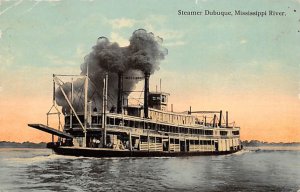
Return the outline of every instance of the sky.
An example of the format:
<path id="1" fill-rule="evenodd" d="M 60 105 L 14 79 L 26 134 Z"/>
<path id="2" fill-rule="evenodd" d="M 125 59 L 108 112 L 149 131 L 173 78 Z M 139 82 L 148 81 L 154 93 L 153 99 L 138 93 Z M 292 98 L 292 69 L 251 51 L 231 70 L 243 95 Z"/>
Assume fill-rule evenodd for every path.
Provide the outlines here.
<path id="1" fill-rule="evenodd" d="M 51 135 L 27 127 L 28 123 L 46 123 L 46 114 L 52 105 L 52 74 L 79 74 L 85 56 L 89 53 L 99 37 L 105 36 L 112 42 L 116 42 L 121 46 L 127 46 L 131 35 L 137 29 L 142 28 L 163 39 L 163 46 L 168 49 L 168 56 L 160 63 L 160 68 L 150 79 L 150 89 L 155 90 L 155 86 L 162 78 L 162 90 L 171 94 L 169 102 L 173 104 L 175 111 L 187 111 L 191 105 L 193 110 L 218 110 L 229 111 L 229 120 L 241 127 L 241 140 L 253 139 L 271 142 L 300 142 L 300 70 L 299 66 L 300 56 L 300 0 L 281 1 L 277 0 L 168 0 L 116 0 L 80 1 L 76 0 L 54 1 L 29 1 L 18 1 L 0 1 L 0 140 L 21 142 L 28 141 L 38 142 L 51 140 Z M 178 15 L 178 10 L 187 11 L 233 11 L 237 10 L 248 11 L 268 11 L 284 12 L 284 16 L 250 16 Z"/>

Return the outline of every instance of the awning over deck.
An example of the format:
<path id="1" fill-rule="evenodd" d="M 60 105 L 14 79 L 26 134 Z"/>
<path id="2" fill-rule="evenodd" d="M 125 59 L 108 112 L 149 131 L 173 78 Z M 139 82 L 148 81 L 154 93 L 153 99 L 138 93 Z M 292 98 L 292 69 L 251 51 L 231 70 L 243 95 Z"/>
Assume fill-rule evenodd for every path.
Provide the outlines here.
<path id="1" fill-rule="evenodd" d="M 47 126 L 42 124 L 28 124 L 28 126 L 42 131 L 55 135 L 60 137 L 72 139 L 73 137 L 73 136 L 69 134 L 58 130 Z"/>

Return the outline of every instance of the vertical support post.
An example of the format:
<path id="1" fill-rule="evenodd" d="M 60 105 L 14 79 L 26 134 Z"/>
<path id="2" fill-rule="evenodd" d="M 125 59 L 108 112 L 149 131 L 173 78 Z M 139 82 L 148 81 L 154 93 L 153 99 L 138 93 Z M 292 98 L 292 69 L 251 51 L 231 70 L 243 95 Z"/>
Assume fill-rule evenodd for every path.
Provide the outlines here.
<path id="1" fill-rule="evenodd" d="M 147 134 L 148 148 L 148 153 L 150 149 L 150 143 L 149 130 L 148 129 Z"/>
<path id="2" fill-rule="evenodd" d="M 132 151 L 132 139 L 131 130 L 129 133 L 129 143 L 130 151 Z"/>
<path id="3" fill-rule="evenodd" d="M 154 137 L 155 141 L 154 139 L 155 148 L 154 146 L 154 151 L 156 151 L 156 137 Z"/>
<path id="4" fill-rule="evenodd" d="M 88 122 L 90 129 L 92 126 L 92 101 L 89 101 L 88 104 Z"/>
<path id="5" fill-rule="evenodd" d="M 220 110 L 219 122 L 218 126 L 221 127 L 222 125 L 222 110 Z"/>
<path id="6" fill-rule="evenodd" d="M 162 92 L 162 79 L 160 77 L 160 92 Z"/>
<path id="7" fill-rule="evenodd" d="M 139 152 L 141 148 L 140 149 L 141 145 L 141 136 L 139 134 L 139 139 L 138 148 Z"/>
<path id="8" fill-rule="evenodd" d="M 206 126 L 206 116 L 204 116 L 204 126 Z"/>
<path id="9" fill-rule="evenodd" d="M 103 132 L 102 135 L 103 143 L 103 147 L 105 147 L 107 142 L 106 141 L 106 122 L 107 118 L 106 120 L 107 103 L 107 96 L 108 80 L 108 73 L 107 71 L 104 78 L 103 93 L 102 110 L 102 128 Z"/>
<path id="10" fill-rule="evenodd" d="M 201 151 L 201 145 L 200 140 L 200 136 L 198 136 L 198 144 L 197 148 L 198 146 L 198 151 Z"/>
<path id="11" fill-rule="evenodd" d="M 170 140 L 170 136 L 168 136 L 168 152 L 170 152 L 170 143 L 171 145 Z"/>
<path id="12" fill-rule="evenodd" d="M 54 77 L 55 79 L 55 74 L 53 74 L 53 106 L 55 103 L 55 82 Z"/>
<path id="13" fill-rule="evenodd" d="M 226 111 L 226 127 L 228 127 L 228 111 Z"/>
<path id="14" fill-rule="evenodd" d="M 55 79 L 54 81 L 55 74 L 53 74 L 53 99 L 52 100 L 54 106 L 55 104 Z M 49 116 L 47 113 L 47 126 L 49 126 Z M 52 142 L 54 142 L 54 136 L 52 133 Z"/>
<path id="15" fill-rule="evenodd" d="M 71 105 L 73 105 L 74 98 L 74 94 L 73 96 L 74 92 L 73 78 L 71 78 Z M 72 121 L 73 117 L 73 113 L 71 107 L 70 110 L 70 128 L 72 128 L 72 124 L 73 120 Z"/>
<path id="16" fill-rule="evenodd" d="M 84 134 L 83 143 L 83 147 L 86 147 L 87 137 L 87 131 L 88 115 L 87 103 L 88 97 L 88 65 L 87 68 L 87 73 L 85 78 L 85 82 L 84 91 L 85 91 L 84 98 Z"/>

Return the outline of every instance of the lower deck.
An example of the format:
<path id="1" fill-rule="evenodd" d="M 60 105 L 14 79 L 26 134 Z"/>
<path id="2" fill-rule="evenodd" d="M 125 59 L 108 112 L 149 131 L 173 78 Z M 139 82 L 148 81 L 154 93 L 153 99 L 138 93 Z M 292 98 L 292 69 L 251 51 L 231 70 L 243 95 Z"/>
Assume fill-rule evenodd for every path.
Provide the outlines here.
<path id="1" fill-rule="evenodd" d="M 156 132 L 147 130 L 135 129 L 137 130 L 131 129 L 127 130 L 121 129 L 111 129 L 107 128 L 106 133 L 106 145 L 104 145 L 102 134 L 101 132 L 93 133 L 89 132 L 89 133 L 84 141 L 84 137 L 74 137 L 71 145 L 78 148 L 84 147 L 97 149 L 102 148 L 118 150 L 153 152 L 216 152 L 235 151 L 241 148 L 241 143 L 239 137 L 235 136 L 230 137 L 226 136 L 198 136 L 187 134 L 171 134 L 163 132 Z M 62 142 L 62 146 L 70 146 L 67 142 L 66 145 Z"/>
<path id="2" fill-rule="evenodd" d="M 57 154 L 64 155 L 74 156 L 95 157 L 168 157 L 187 156 L 191 156 L 212 155 L 225 155 L 234 153 L 241 150 L 243 148 L 241 147 L 235 150 L 227 151 L 212 151 L 190 152 L 177 152 L 155 151 L 140 151 L 120 150 L 104 148 L 94 148 L 72 147 L 64 147 L 60 146 L 58 147 L 52 147 L 52 148 Z"/>

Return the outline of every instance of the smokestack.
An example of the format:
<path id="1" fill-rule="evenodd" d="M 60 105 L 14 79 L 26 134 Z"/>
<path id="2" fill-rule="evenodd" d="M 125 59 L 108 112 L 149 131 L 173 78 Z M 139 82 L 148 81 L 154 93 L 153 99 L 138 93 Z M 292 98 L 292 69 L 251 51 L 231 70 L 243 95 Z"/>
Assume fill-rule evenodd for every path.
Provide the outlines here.
<path id="1" fill-rule="evenodd" d="M 122 103 L 123 99 L 123 74 L 124 73 L 120 72 L 118 74 L 118 93 L 117 108 L 117 113 L 121 114 L 122 113 L 123 101 Z"/>
<path id="2" fill-rule="evenodd" d="M 219 123 L 219 127 L 221 127 L 222 123 L 222 110 L 220 110 L 220 114 Z"/>
<path id="3" fill-rule="evenodd" d="M 144 93 L 144 118 L 148 118 L 149 117 L 148 114 L 148 104 L 149 88 L 149 83 L 150 73 L 146 72 L 145 73 L 145 78 Z"/>
<path id="4" fill-rule="evenodd" d="M 226 127 L 228 127 L 228 111 L 226 111 Z"/>
<path id="5" fill-rule="evenodd" d="M 215 127 L 216 121 L 216 114 L 214 114 L 213 121 L 213 127 Z"/>

